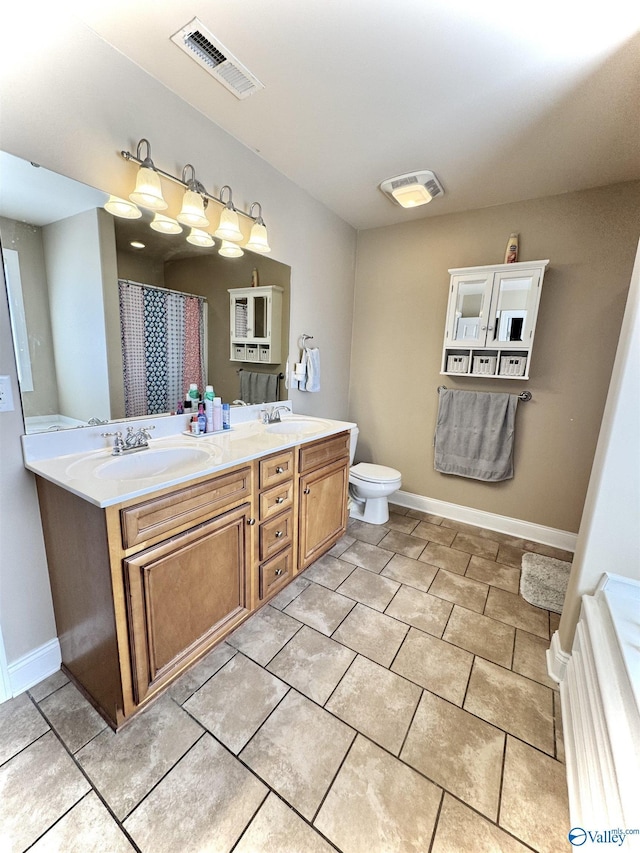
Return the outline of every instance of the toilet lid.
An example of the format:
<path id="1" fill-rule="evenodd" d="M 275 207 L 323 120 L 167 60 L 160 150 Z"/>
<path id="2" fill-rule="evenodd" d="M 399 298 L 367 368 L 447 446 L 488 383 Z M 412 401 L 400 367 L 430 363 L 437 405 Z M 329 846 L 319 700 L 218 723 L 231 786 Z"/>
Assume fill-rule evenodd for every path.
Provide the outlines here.
<path id="1" fill-rule="evenodd" d="M 401 473 L 395 469 L 380 465 L 369 463 L 359 463 L 350 469 L 350 474 L 356 478 L 369 482 L 386 482 L 401 479 Z"/>

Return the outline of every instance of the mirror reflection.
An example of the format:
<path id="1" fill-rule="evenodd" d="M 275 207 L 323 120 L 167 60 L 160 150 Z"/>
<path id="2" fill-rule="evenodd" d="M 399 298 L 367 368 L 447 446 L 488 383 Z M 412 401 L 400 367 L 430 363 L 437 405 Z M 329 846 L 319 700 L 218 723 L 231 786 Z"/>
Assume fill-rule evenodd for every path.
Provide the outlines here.
<path id="1" fill-rule="evenodd" d="M 455 341 L 478 341 L 480 336 L 480 322 L 485 310 L 484 301 L 487 294 L 486 282 L 485 278 L 477 281 L 462 282 L 458 286 L 456 306 L 456 316 Z"/>
<path id="2" fill-rule="evenodd" d="M 495 316 L 496 321 L 494 328 L 495 340 L 502 342 L 514 341 L 519 342 L 524 341 L 524 330 L 527 313 L 526 309 L 530 296 L 532 281 L 531 277 L 518 279 L 513 278 L 501 280 Z"/>
<path id="3" fill-rule="evenodd" d="M 127 410 L 124 376 L 122 307 L 118 282 L 123 280 L 194 297 L 206 306 L 206 329 L 202 341 L 202 376 L 192 381 L 214 385 L 215 393 L 229 403 L 240 398 L 240 369 L 278 375 L 284 372 L 284 364 L 254 364 L 230 360 L 230 288 L 275 285 L 282 288 L 281 352 L 286 359 L 289 335 L 290 267 L 247 250 L 241 258 L 223 258 L 213 249 L 191 245 L 185 241 L 189 229 L 178 235 L 161 234 L 148 228 L 153 215 L 145 212 L 141 220 L 125 220 L 111 216 L 103 208 L 107 195 L 0 151 L 0 232 L 11 319 L 27 432 L 81 426 L 89 422 L 118 420 L 134 414 Z M 185 374 L 168 396 L 166 411 L 172 411 L 187 391 L 190 377 Z M 277 383 L 277 400 L 287 396 L 283 380 Z M 134 361 L 133 372 L 146 370 L 148 366 Z M 157 402 L 144 413 L 162 411 Z M 162 350 L 161 326 L 154 329 Z"/>

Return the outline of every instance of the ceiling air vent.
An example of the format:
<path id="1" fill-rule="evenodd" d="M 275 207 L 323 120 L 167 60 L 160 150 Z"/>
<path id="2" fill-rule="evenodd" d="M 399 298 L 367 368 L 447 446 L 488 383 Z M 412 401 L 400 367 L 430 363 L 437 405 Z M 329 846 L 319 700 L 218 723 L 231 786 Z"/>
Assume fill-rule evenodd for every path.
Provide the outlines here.
<path id="1" fill-rule="evenodd" d="M 429 202 L 433 199 L 444 195 L 444 189 L 433 172 L 424 170 L 393 177 L 384 181 L 380 185 L 380 189 L 395 202 L 404 207 L 415 207 Z"/>
<path id="2" fill-rule="evenodd" d="M 219 42 L 197 17 L 172 36 L 171 40 L 239 99 L 243 99 L 264 88 L 263 84 Z"/>

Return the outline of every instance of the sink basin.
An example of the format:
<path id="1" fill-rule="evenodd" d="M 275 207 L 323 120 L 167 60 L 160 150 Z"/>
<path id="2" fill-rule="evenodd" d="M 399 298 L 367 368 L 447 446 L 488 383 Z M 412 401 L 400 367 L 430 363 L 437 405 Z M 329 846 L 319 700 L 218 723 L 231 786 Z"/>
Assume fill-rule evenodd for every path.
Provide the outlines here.
<path id="1" fill-rule="evenodd" d="M 265 432 L 277 434 L 306 434 L 321 430 L 325 425 L 324 421 L 317 419 L 294 419 L 286 418 L 280 422 L 268 425 Z"/>
<path id="2" fill-rule="evenodd" d="M 144 450 L 127 456 L 115 457 L 99 466 L 95 471 L 95 476 L 100 479 L 112 479 L 125 480 L 146 478 L 164 475 L 173 476 L 181 473 L 186 469 L 210 459 L 210 453 L 205 450 L 197 448 L 163 448 L 165 449 Z"/>

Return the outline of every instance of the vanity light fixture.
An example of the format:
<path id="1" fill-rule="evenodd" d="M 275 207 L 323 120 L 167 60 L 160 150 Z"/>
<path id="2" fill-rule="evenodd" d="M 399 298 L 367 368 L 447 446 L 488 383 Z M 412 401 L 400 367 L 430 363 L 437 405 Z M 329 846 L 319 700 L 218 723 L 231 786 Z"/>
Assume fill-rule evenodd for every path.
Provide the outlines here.
<path id="1" fill-rule="evenodd" d="M 444 189 L 433 172 L 424 170 L 405 174 L 384 180 L 378 187 L 394 202 L 405 208 L 411 208 L 429 203 L 432 199 L 444 195 Z"/>
<path id="2" fill-rule="evenodd" d="M 190 163 L 184 167 L 179 178 L 155 166 L 151 158 L 150 142 L 142 138 L 138 143 L 135 154 L 122 150 L 121 155 L 125 160 L 137 163 L 139 167 L 135 190 L 129 197 L 133 202 L 156 211 L 163 210 L 169 207 L 163 198 L 160 177 L 181 185 L 185 190 L 181 211 L 175 219 L 156 213 L 151 226 L 155 230 L 169 234 L 181 233 L 180 222 L 191 227 L 187 240 L 193 244 L 208 247 L 216 244 L 204 230 L 210 224 L 205 212 L 211 200 L 222 207 L 220 222 L 214 234 L 223 241 L 219 253 L 226 257 L 239 257 L 244 253 L 232 244 L 242 242 L 244 236 L 240 226 L 240 215 L 253 221 L 247 248 L 258 253 L 267 253 L 271 251 L 263 218 L 261 205 L 258 201 L 251 204 L 249 213 L 235 208 L 232 198 L 232 189 L 227 185 L 222 186 L 219 197 L 210 194 L 196 178 L 194 167 Z M 105 207 L 111 214 L 139 218 L 142 214 L 132 205 L 133 212 L 128 213 L 114 203 L 130 204 L 113 196 Z"/>
<path id="3" fill-rule="evenodd" d="M 228 190 L 228 199 L 221 213 L 218 229 L 213 234 L 223 240 L 234 242 L 238 242 L 243 239 L 243 235 L 239 227 L 239 217 L 232 200 L 232 190 L 227 184 L 221 188 L 220 195 L 222 200 L 224 190 Z"/>
<path id="4" fill-rule="evenodd" d="M 259 211 L 254 224 L 251 230 L 249 240 L 246 245 L 246 248 L 252 251 L 263 254 L 271 251 L 268 241 L 267 231 L 266 226 L 262 217 L 262 209 L 259 202 L 253 202 L 250 207 L 250 215 L 253 216 L 253 209 L 257 206 Z"/>
<path id="5" fill-rule="evenodd" d="M 158 172 L 151 158 L 150 143 L 144 138 L 139 141 L 136 152 L 136 160 L 141 164 L 137 175 L 135 188 L 129 197 L 133 202 L 149 209 L 158 211 L 167 209 L 168 205 L 163 196 Z M 146 144 L 146 157 L 141 160 L 141 147 Z"/>
<path id="6" fill-rule="evenodd" d="M 160 213 L 156 213 L 150 225 L 152 229 L 164 234 L 177 234 L 181 233 L 183 229 L 177 221 Z"/>
<path id="7" fill-rule="evenodd" d="M 230 242 L 226 240 L 222 240 L 222 244 L 218 252 L 221 256 L 230 258 L 234 258 L 243 256 L 244 254 L 243 250 L 236 243 Z"/>
<path id="8" fill-rule="evenodd" d="M 115 216 L 128 219 L 141 219 L 142 213 L 137 206 L 130 201 L 111 195 L 104 206 L 105 210 Z"/>
<path id="9" fill-rule="evenodd" d="M 183 168 L 182 177 L 182 182 L 187 184 L 187 189 L 184 194 L 181 212 L 177 216 L 178 221 L 193 228 L 204 228 L 209 227 L 210 223 L 205 214 L 205 207 L 208 202 L 202 194 L 206 192 L 202 184 L 196 180 L 194 167 L 189 163 Z M 191 169 L 191 178 L 187 179 L 187 170 Z"/>
<path id="10" fill-rule="evenodd" d="M 191 244 L 201 247 L 211 247 L 215 245 L 215 242 L 209 233 L 196 228 L 191 228 L 190 232 L 186 239 Z"/>

